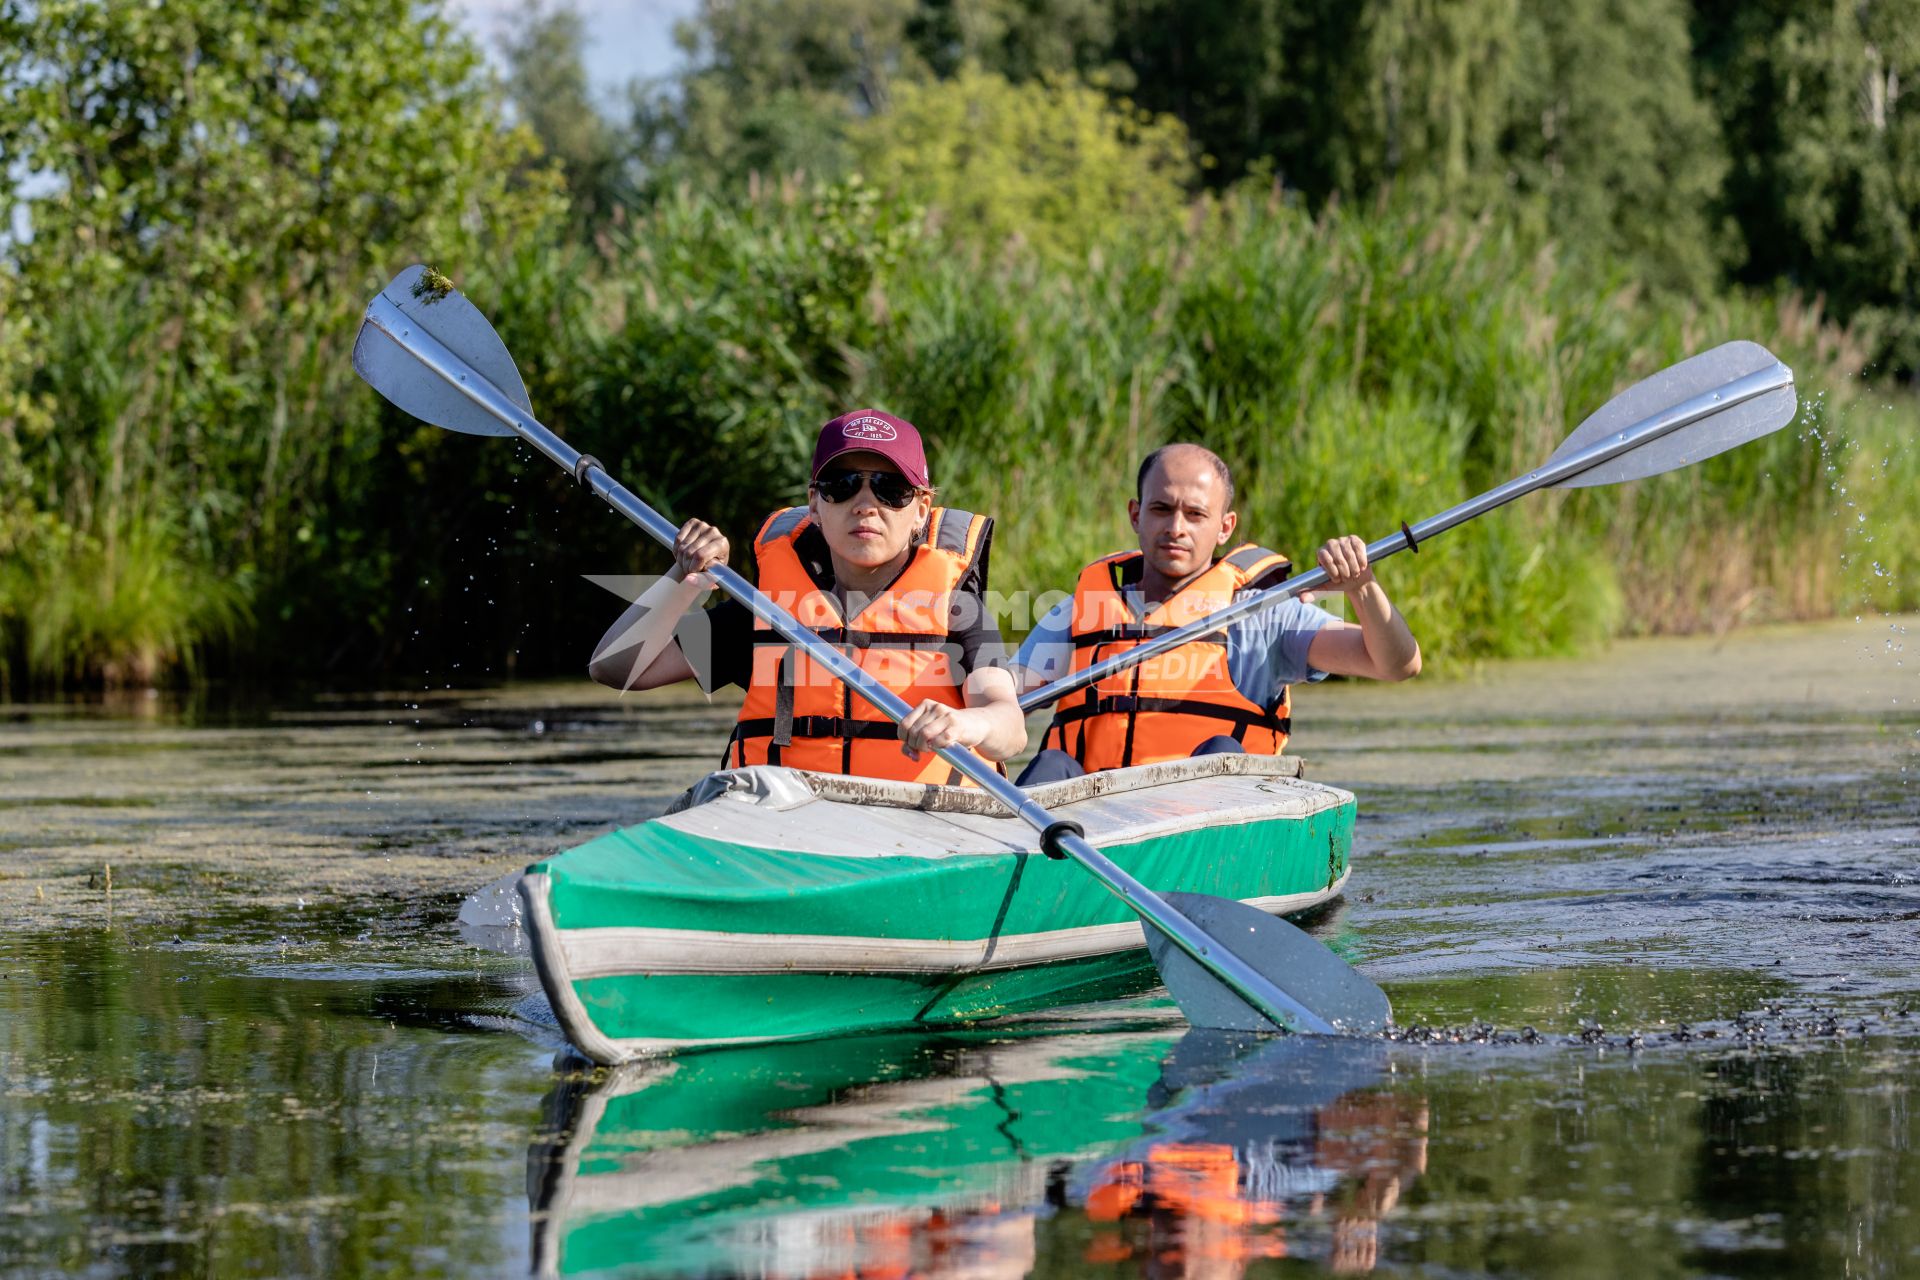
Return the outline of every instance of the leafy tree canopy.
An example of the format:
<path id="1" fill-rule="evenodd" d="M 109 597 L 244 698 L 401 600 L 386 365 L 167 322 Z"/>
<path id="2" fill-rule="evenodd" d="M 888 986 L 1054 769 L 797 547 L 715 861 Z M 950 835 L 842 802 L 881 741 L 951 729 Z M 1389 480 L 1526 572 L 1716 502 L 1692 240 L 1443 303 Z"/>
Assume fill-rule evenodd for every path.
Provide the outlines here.
<path id="1" fill-rule="evenodd" d="M 578 225 L 596 226 L 633 195 L 628 171 L 630 143 L 594 103 L 582 56 L 586 32 L 579 10 L 563 0 L 556 5 L 534 0 L 512 17 L 499 45 L 506 64 L 504 86 L 517 118 L 536 134 L 543 152 L 558 164 L 572 199 Z"/>
<path id="2" fill-rule="evenodd" d="M 853 126 L 853 148 L 866 174 L 939 212 L 961 236 L 991 243 L 1022 237 L 1045 251 L 1081 252 L 1120 225 L 1169 222 L 1183 205 L 1195 168 L 1185 130 L 1173 116 L 1149 114 L 1069 77 L 1052 75 L 1022 84 L 969 65 L 949 80 L 899 84 L 890 110 Z"/>
<path id="3" fill-rule="evenodd" d="M 196 644 L 195 617 L 231 631 L 248 609 L 254 572 L 330 557 L 351 560 L 364 475 L 346 463 L 380 447 L 376 407 L 352 381 L 348 355 L 358 309 L 399 264 L 427 258 L 458 270 L 483 243 L 509 242 L 556 213 L 558 192 L 543 170 L 529 167 L 531 136 L 505 128 L 474 49 L 434 7 L 409 0 L 278 0 L 240 7 L 217 0 L 171 0 L 160 6 L 73 0 L 0 0 L 0 162 L 20 181 L 15 197 L 28 234 L 6 245 L 7 317 L 0 331 L 1 478 L 37 508 L 0 585 L 0 622 L 25 625 L 34 666 L 77 671 L 115 661 L 101 635 L 120 635 L 133 671 L 150 670 Z"/>
<path id="4" fill-rule="evenodd" d="M 1832 308 L 1874 330 L 1891 364 L 1910 373 L 1920 369 L 1920 0 L 1885 0 L 1840 6 L 1795 0 L 1750 4 L 1700 0 L 1696 7 L 1700 75 L 1726 131 L 1730 163 L 1722 202 L 1735 230 L 1737 277 L 1753 283 L 1781 280 L 1824 295 Z"/>

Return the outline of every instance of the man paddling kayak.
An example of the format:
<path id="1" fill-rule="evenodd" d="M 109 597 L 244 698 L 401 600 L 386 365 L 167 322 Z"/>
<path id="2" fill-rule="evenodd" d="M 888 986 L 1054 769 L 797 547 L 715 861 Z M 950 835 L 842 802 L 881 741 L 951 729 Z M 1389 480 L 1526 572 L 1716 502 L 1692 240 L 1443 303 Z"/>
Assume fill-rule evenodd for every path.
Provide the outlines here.
<path id="1" fill-rule="evenodd" d="M 674 569 L 624 613 L 598 644 L 588 672 L 610 687 L 647 689 L 695 678 L 705 690 L 736 683 L 748 693 L 724 755 L 725 766 L 777 764 L 817 771 L 940 783 L 960 780 L 933 752 L 942 746 L 968 746 L 995 762 L 1022 751 L 1027 736 L 997 627 L 984 603 L 992 519 L 935 505 L 920 433 L 908 422 L 876 410 L 857 410 L 827 422 L 816 441 L 807 505 L 775 511 L 763 524 L 754 543 L 759 588 L 915 708 L 899 727 L 732 599 L 688 617 L 713 586 L 703 570 L 728 561 L 729 541 L 709 524 L 691 519 L 677 533 Z"/>
<path id="2" fill-rule="evenodd" d="M 1129 668 L 1061 699 L 1040 751 L 1018 780 L 1026 786 L 1095 771 L 1225 751 L 1279 754 L 1291 733 L 1289 685 L 1337 674 L 1398 682 L 1419 673 L 1419 645 L 1373 575 L 1362 538 L 1347 536 L 1327 541 L 1316 555 L 1332 589 L 1347 594 L 1357 626 L 1297 598 Z M 1137 498 L 1127 504 L 1139 547 L 1099 559 L 1082 570 L 1072 599 L 1051 610 L 1027 637 L 1013 663 L 1023 693 L 1134 647 L 1147 638 L 1204 617 L 1244 593 L 1271 587 L 1289 574 L 1285 556 L 1249 543 L 1213 559 L 1237 527 L 1232 476 L 1224 460 L 1196 444 L 1174 444 L 1155 450 L 1140 465 Z"/>

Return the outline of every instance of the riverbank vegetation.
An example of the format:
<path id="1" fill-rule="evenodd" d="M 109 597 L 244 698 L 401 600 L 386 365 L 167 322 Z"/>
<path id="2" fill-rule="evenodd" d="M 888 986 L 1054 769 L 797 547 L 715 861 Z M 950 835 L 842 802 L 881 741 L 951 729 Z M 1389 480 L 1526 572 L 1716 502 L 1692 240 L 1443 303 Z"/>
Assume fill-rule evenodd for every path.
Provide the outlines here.
<path id="1" fill-rule="evenodd" d="M 1301 557 L 1334 531 L 1378 537 L 1529 468 L 1620 387 L 1719 341 L 1752 337 L 1796 368 L 1805 409 L 1790 429 L 1652 483 L 1529 498 L 1383 570 L 1435 661 L 1583 649 L 1619 635 L 1920 604 L 1920 523 L 1911 278 L 1892 266 L 1920 152 L 1920 103 L 1884 89 L 1920 80 L 1920 51 L 1877 37 L 1878 8 L 1846 30 L 1786 13 L 1827 60 L 1694 6 L 1632 3 L 1627 24 L 1469 3 L 1440 16 L 1381 2 L 1356 32 L 1283 3 L 1194 6 L 1179 50 L 1139 7 L 842 3 L 833 11 L 711 0 L 686 33 L 696 56 L 672 95 L 637 93 L 631 122 L 590 117 L 572 14 L 536 10 L 513 34 L 503 83 L 432 5 L 363 0 L 253 13 L 187 0 L 161 8 L 2 5 L 0 135 L 20 209 L 0 273 L 0 672 L 14 691 L 38 682 L 142 682 L 190 672 L 357 679 L 412 673 L 449 683 L 575 666 L 617 605 L 580 575 L 658 570 L 666 560 L 539 458 L 406 420 L 353 378 L 348 355 L 364 301 L 408 261 L 433 261 L 496 320 L 544 420 L 670 514 L 713 517 L 743 546 L 767 508 L 800 498 L 813 429 L 841 407 L 877 403 L 924 427 L 945 501 L 998 514 L 993 584 L 1002 594 L 1066 589 L 1080 563 L 1127 541 L 1124 506 L 1139 454 L 1168 438 L 1204 440 L 1238 467 L 1244 533 Z M 1760 142 L 1758 78 L 1794 86 L 1793 138 Z M 1805 174 L 1807 114 L 1824 121 L 1826 171 Z M 1181 69 L 1218 54 L 1208 87 Z M 1368 89 L 1333 103 L 1340 76 Z"/>

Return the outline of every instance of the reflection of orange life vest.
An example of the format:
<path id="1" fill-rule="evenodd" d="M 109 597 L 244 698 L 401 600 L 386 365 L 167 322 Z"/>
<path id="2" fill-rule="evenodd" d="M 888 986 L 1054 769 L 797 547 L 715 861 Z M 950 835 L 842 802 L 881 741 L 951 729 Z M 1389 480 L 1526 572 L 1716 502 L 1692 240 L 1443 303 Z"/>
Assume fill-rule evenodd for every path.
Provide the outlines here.
<path id="1" fill-rule="evenodd" d="M 912 706 L 930 698 L 960 708 L 965 673 L 957 669 L 949 633 L 951 595 L 976 563 L 984 564 L 991 535 L 992 519 L 955 509 L 934 508 L 923 540 L 898 578 L 851 619 L 843 619 L 837 599 L 814 583 L 795 546 L 809 522 L 806 507 L 778 510 L 765 522 L 755 540 L 758 586 L 809 629 L 853 658 L 861 668 Z M 895 724 L 823 667 L 796 650 L 765 622 L 756 619 L 751 683 L 728 747 L 728 766 L 771 764 L 822 772 L 934 783 L 957 781 L 955 770 L 930 751 L 915 762 L 903 753 Z"/>
<path id="2" fill-rule="evenodd" d="M 1275 704 L 1265 708 L 1242 695 L 1229 676 L 1224 630 L 1143 661 L 1062 699 L 1043 744 L 1070 752 L 1089 772 L 1183 758 L 1211 736 L 1231 735 L 1251 754 L 1280 754 L 1290 735 L 1290 694 L 1284 685 Z M 1236 591 L 1290 563 L 1278 553 L 1248 543 L 1195 576 L 1141 619 L 1136 619 L 1122 597 L 1123 576 L 1142 558 L 1138 549 L 1108 556 L 1084 568 L 1076 585 L 1071 629 L 1074 673 L 1230 604 Z"/>
<path id="3" fill-rule="evenodd" d="M 1111 1264 L 1142 1255 L 1158 1270 L 1181 1274 L 1210 1274 L 1222 1269 L 1217 1264 L 1233 1263 L 1232 1274 L 1241 1274 L 1250 1260 L 1287 1256 L 1285 1236 L 1258 1228 L 1281 1221 L 1281 1203 L 1255 1199 L 1244 1182 L 1237 1153 L 1232 1146 L 1215 1143 L 1166 1143 L 1153 1146 L 1141 1162 L 1126 1162 L 1109 1169 L 1085 1200 L 1086 1217 L 1095 1223 L 1117 1223 L 1130 1218 L 1149 1223 L 1144 1242 L 1135 1234 L 1096 1229 L 1083 1254 L 1088 1263 Z"/>
<path id="4" fill-rule="evenodd" d="M 1234 1225 L 1277 1222 L 1279 1215 L 1274 1204 L 1252 1198 L 1243 1190 L 1238 1156 L 1233 1146 L 1217 1143 L 1155 1143 L 1143 1162 L 1127 1162 L 1114 1166 L 1086 1198 L 1086 1216 L 1095 1221 L 1115 1221 L 1134 1213 L 1144 1199 L 1182 1216 Z"/>

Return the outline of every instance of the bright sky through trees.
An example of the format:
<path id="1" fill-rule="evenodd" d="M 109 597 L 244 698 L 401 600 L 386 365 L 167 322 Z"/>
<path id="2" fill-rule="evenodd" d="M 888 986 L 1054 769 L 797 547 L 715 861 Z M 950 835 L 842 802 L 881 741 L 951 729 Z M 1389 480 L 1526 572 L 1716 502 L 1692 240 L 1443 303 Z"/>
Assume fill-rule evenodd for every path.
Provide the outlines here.
<path id="1" fill-rule="evenodd" d="M 678 67 L 684 57 L 671 40 L 673 24 L 695 12 L 697 0 L 577 0 L 575 6 L 589 35 L 582 57 L 596 96 L 603 98 L 620 90 L 630 79 L 660 76 Z M 498 62 L 497 37 L 509 21 L 528 6 L 528 0 L 451 0 L 450 9 Z"/>

